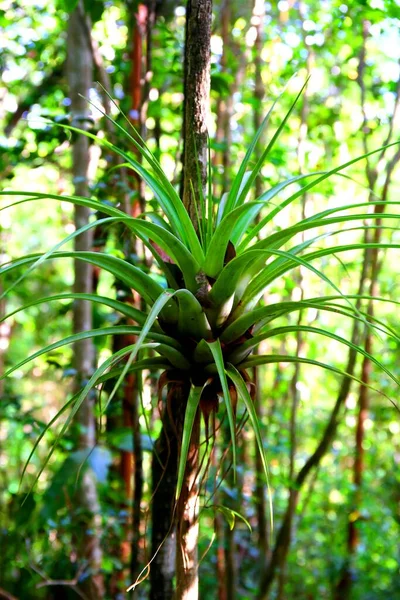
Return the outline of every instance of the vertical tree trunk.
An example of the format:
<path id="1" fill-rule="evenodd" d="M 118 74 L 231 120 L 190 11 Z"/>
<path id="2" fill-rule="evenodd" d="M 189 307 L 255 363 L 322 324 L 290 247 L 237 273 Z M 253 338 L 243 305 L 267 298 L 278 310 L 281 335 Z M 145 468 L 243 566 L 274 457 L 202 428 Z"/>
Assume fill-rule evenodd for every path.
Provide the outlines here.
<path id="1" fill-rule="evenodd" d="M 87 100 L 93 77 L 92 53 L 85 28 L 87 23 L 82 3 L 80 2 L 70 17 L 67 42 L 68 54 L 68 79 L 71 101 L 71 115 L 73 125 L 84 128 L 90 115 Z M 100 571 L 102 555 L 100 540 L 100 510 L 95 478 L 92 470 L 84 469 L 79 494 L 79 500 L 86 515 L 81 549 L 81 560 L 87 560 L 89 576 L 84 585 L 86 596 L 92 600 L 104 598 L 103 578 Z M 82 135 L 77 137 L 73 144 L 73 178 L 76 195 L 88 196 L 88 176 L 90 161 L 89 139 Z M 76 420 L 79 430 L 79 448 L 88 452 L 94 447 L 96 440 L 94 409 L 95 396 L 91 394 L 84 402 L 77 416 Z M 76 383 L 79 388 L 92 374 L 94 367 L 94 348 L 91 338 L 76 343 L 74 350 L 74 364 L 76 371 Z M 92 329 L 92 320 L 91 303 L 77 300 L 74 305 L 73 322 L 74 333 Z M 74 291 L 90 293 L 92 289 L 92 267 L 82 261 L 75 261 L 75 272 Z M 88 208 L 75 206 L 75 223 L 77 230 L 88 222 L 90 212 Z M 92 250 L 92 232 L 86 232 L 75 240 L 75 250 Z"/>
<path id="2" fill-rule="evenodd" d="M 183 385 L 173 384 L 168 393 L 166 404 L 169 408 L 164 409 L 162 430 L 156 444 L 152 465 L 152 483 L 153 487 L 152 506 L 152 561 L 150 573 L 151 588 L 150 595 L 150 600 L 172 600 L 174 596 L 174 580 L 176 569 L 176 546 L 175 493 L 177 482 L 177 468 L 179 456 L 179 424 L 183 425 L 184 413 L 189 393 L 189 385 Z"/>
<path id="3" fill-rule="evenodd" d="M 171 568 L 172 544 L 176 534 L 176 583 L 175 600 L 197 600 L 198 596 L 198 486 L 197 482 L 200 428 L 200 415 L 195 419 L 181 494 L 176 506 L 174 522 L 168 522 L 174 505 L 178 463 L 185 410 L 189 391 L 186 387 L 174 385 L 170 390 L 168 400 L 170 411 L 164 409 L 163 426 L 156 448 L 162 467 L 157 464 L 158 458 L 153 455 L 152 554 L 154 558 L 151 567 L 151 600 L 173 598 L 173 573 Z M 183 202 L 196 229 L 198 224 L 196 214 L 202 212 L 198 209 L 201 192 L 205 197 L 207 182 L 207 116 L 209 108 L 212 0 L 189 0 L 187 4 L 186 28 L 183 137 L 184 141 L 183 168 Z"/>
<path id="4" fill-rule="evenodd" d="M 210 94 L 211 25 L 212 9 L 212 0 L 188 0 L 186 16 L 186 32 L 184 74 L 184 108 L 183 131 L 184 146 L 183 165 L 183 202 L 195 227 L 197 227 L 196 207 L 199 203 L 199 194 L 206 195 L 208 145 L 207 140 L 207 122 L 209 110 Z"/>
<path id="5" fill-rule="evenodd" d="M 201 213 L 200 206 L 201 196 L 206 197 L 207 189 L 207 159 L 208 155 L 207 122 L 209 112 L 210 92 L 211 30 L 212 10 L 212 0 L 188 0 L 186 14 L 185 69 L 184 94 L 184 119 L 183 202 L 196 229 L 197 227 L 197 215 Z M 198 596 L 198 512 L 199 493 L 197 479 L 199 460 L 200 416 L 198 412 L 194 423 L 181 495 L 178 501 L 176 512 L 177 527 L 176 574 L 176 600 L 196 600 Z"/>

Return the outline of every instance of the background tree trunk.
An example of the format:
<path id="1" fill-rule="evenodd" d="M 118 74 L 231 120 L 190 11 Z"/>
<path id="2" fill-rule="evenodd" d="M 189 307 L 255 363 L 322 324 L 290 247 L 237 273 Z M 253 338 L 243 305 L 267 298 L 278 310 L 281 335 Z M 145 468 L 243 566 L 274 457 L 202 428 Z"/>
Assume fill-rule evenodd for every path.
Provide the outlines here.
<path id="1" fill-rule="evenodd" d="M 70 91 L 72 125 L 82 128 L 86 127 L 90 113 L 87 101 L 93 78 L 92 54 L 85 28 L 88 22 L 81 1 L 69 18 L 67 49 L 68 82 Z M 87 560 L 89 575 L 84 586 L 85 595 L 92 600 L 104 598 L 103 578 L 101 572 L 102 551 L 100 541 L 100 509 L 94 473 L 89 469 L 84 469 L 79 492 L 79 501 L 85 513 L 84 529 L 80 548 L 81 560 Z M 89 139 L 81 135 L 74 140 L 72 149 L 73 157 L 73 179 L 76 195 L 89 196 L 88 179 L 90 160 Z M 79 434 L 78 449 L 90 452 L 96 443 L 96 426 L 94 414 L 95 395 L 91 394 L 85 400 L 76 418 Z M 94 347 L 91 338 L 76 343 L 74 347 L 74 365 L 76 372 L 76 385 L 79 389 L 92 374 L 95 362 Z M 81 332 L 92 328 L 92 308 L 90 302 L 79 300 L 74 303 L 73 322 L 73 332 Z M 92 267 L 82 261 L 75 261 L 74 268 L 75 272 L 74 291 L 88 293 L 92 292 Z M 89 221 L 90 211 L 87 207 L 75 206 L 75 225 L 77 230 Z M 75 250 L 92 250 L 92 231 L 88 231 L 76 238 Z"/>

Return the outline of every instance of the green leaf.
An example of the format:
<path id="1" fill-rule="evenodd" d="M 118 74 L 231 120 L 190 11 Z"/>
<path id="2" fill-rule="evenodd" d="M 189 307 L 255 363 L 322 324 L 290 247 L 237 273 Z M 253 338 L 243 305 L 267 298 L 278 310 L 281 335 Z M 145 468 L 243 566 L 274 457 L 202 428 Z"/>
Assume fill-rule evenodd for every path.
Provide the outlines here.
<path id="1" fill-rule="evenodd" d="M 79 393 L 78 393 L 73 396 L 64 405 L 51 420 L 42 431 L 38 436 L 25 463 L 24 464 L 21 475 L 19 485 L 21 487 L 23 479 L 25 475 L 28 466 L 36 450 L 46 433 L 58 420 L 65 411 L 75 403 L 78 397 Z M 34 486 L 32 486 L 29 492 L 25 497 L 24 502 L 26 501 L 30 493 Z M 35 484 L 37 480 L 36 478 Z"/>
<path id="2" fill-rule="evenodd" d="M 237 206 L 244 202 L 255 180 L 259 174 L 266 158 L 276 142 L 285 126 L 297 103 L 309 81 L 310 75 L 306 80 L 289 109 L 280 123 L 280 124 L 266 148 L 261 155 L 252 171 L 250 176 L 243 187 L 240 191 L 234 205 Z"/>
<path id="3" fill-rule="evenodd" d="M 359 321 L 365 324 L 366 319 L 379 323 L 383 327 L 382 331 L 387 334 L 389 333 L 395 340 L 399 337 L 395 330 L 374 317 L 361 311 L 361 317 L 357 316 L 352 308 L 347 305 L 343 306 L 338 304 L 328 304 L 332 299 L 343 300 L 343 296 L 327 296 L 298 301 L 279 302 L 254 309 L 249 312 L 244 314 L 230 324 L 223 332 L 220 339 L 223 343 L 228 344 L 239 338 L 247 331 L 254 326 L 258 329 L 262 326 L 277 318 L 288 314 L 291 312 L 312 308 L 319 311 L 324 311 L 333 312 Z M 379 297 L 371 298 L 370 296 L 346 295 L 347 299 L 352 300 L 364 299 L 385 302 L 392 302 L 396 304 L 400 304 L 395 301 Z"/>
<path id="4" fill-rule="evenodd" d="M 21 480 L 32 457 L 42 438 L 50 428 L 66 410 L 67 408 L 71 407 L 71 412 L 58 433 L 54 442 L 48 454 L 32 484 L 25 498 L 24 502 L 28 498 L 46 467 L 61 439 L 89 393 L 100 381 L 105 372 L 124 357 L 135 349 L 136 344 L 122 348 L 104 361 L 95 371 L 83 389 L 72 397 L 60 410 L 44 429 L 36 441 L 28 458 L 24 466 Z M 139 361 L 134 365 L 130 365 L 129 370 L 140 370 L 145 369 L 149 366 L 147 361 Z M 110 403 L 111 399 L 110 396 L 102 411 L 103 414 Z"/>
<path id="5" fill-rule="evenodd" d="M 54 343 L 48 345 L 24 359 L 9 369 L 2 375 L 0 375 L 0 380 L 8 377 L 11 373 L 20 368 L 29 362 L 43 355 L 66 345 L 72 344 L 81 340 L 100 336 L 128 334 L 142 335 L 144 328 L 127 325 L 121 325 L 119 326 L 107 327 L 80 332 L 67 337 Z M 147 336 L 154 340 L 171 346 L 171 348 L 180 349 L 179 343 L 164 334 L 153 332 L 146 328 L 145 336 Z"/>
<path id="6" fill-rule="evenodd" d="M 263 468 L 265 474 L 268 491 L 271 532 L 271 537 L 272 535 L 274 527 L 272 498 L 272 492 L 270 484 L 270 478 L 269 471 L 262 440 L 260 424 L 257 415 L 254 405 L 249 393 L 245 382 L 237 369 L 232 365 L 228 363 L 226 370 L 228 376 L 234 384 L 239 396 L 245 404 L 254 433 Z"/>
<path id="7" fill-rule="evenodd" d="M 270 250 L 271 255 L 279 256 L 287 259 L 286 265 L 277 272 L 272 272 L 271 265 L 268 265 L 262 274 L 255 278 L 248 287 L 242 299 L 241 304 L 240 311 L 253 307 L 264 292 L 267 286 L 279 276 L 295 266 L 302 266 L 315 274 L 322 280 L 335 290 L 352 308 L 354 308 L 351 303 L 335 284 L 321 271 L 312 266 L 309 261 L 307 255 L 303 258 L 296 256 L 291 252 L 286 252 L 279 250 L 274 250 Z M 326 254 L 331 254 L 335 251 L 330 247 L 331 252 L 327 251 Z"/>
<path id="8" fill-rule="evenodd" d="M 346 339 L 327 330 L 304 325 L 288 325 L 290 326 L 277 327 L 269 330 L 248 340 L 241 345 L 240 351 L 244 351 L 249 350 L 257 346 L 261 341 L 277 335 L 285 335 L 289 333 L 295 333 L 300 332 L 311 333 L 327 337 L 347 346 L 353 350 L 367 358 L 384 372 L 400 387 L 400 380 L 377 359 L 363 348 Z M 231 354 L 228 359 L 234 361 L 235 352 Z"/>
<path id="9" fill-rule="evenodd" d="M 256 199 L 256 202 L 261 201 L 266 204 L 268 202 L 273 198 L 281 191 L 293 183 L 309 177 L 314 177 L 320 175 L 322 172 L 316 172 L 296 176 L 288 179 L 274 186 Z M 248 245 L 251 240 L 254 239 L 263 228 L 265 224 L 263 218 L 248 234 L 244 240 L 240 244 L 237 249 L 238 253 L 241 253 Z M 251 221 L 240 223 L 235 227 L 232 237 L 232 242 L 236 245 L 244 234 Z M 259 213 L 255 213 L 253 218 Z M 268 218 L 266 222 L 268 222 Z"/>
<path id="10" fill-rule="evenodd" d="M 181 270 L 187 287 L 191 291 L 195 294 L 199 286 L 196 280 L 196 277 L 201 268 L 189 251 L 176 236 L 170 233 L 167 229 L 163 228 L 158 225 L 138 219 L 128 219 L 127 224 L 135 233 L 140 234 L 142 238 L 147 244 L 150 250 L 153 251 L 153 247 L 150 243 L 150 239 L 159 245 Z"/>
<path id="11" fill-rule="evenodd" d="M 0 191 L 0 196 L 24 196 L 25 198 L 3 207 L 0 207 L 0 212 L 27 202 L 38 200 L 48 199 L 72 203 L 73 205 L 85 206 L 92 209 L 115 217 L 126 218 L 126 213 L 110 205 L 95 199 L 86 197 L 71 195 L 62 195 L 38 192 L 9 190 L 5 191 Z"/>
<path id="12" fill-rule="evenodd" d="M 126 303 L 106 297 L 95 294 L 75 293 L 64 293 L 38 299 L 14 310 L 6 315 L 0 322 L 7 319 L 21 311 L 26 310 L 33 306 L 59 300 L 85 300 L 107 306 L 128 317 L 140 325 L 144 324 L 147 317 L 147 314 Z M 161 331 L 157 323 L 153 326 Z"/>
<path id="13" fill-rule="evenodd" d="M 127 134 L 138 151 L 143 157 L 152 167 L 158 176 L 155 177 L 138 161 L 133 157 L 104 138 L 101 138 L 89 132 L 72 126 L 59 123 L 54 123 L 54 125 L 70 131 L 74 131 L 94 140 L 98 144 L 111 150 L 125 159 L 131 169 L 135 171 L 152 190 L 161 208 L 167 216 L 175 234 L 179 236 L 182 241 L 186 241 L 195 259 L 200 263 L 203 258 L 203 252 L 192 223 L 186 210 L 176 191 L 168 180 L 158 163 L 148 150 Z M 109 118 L 117 127 L 121 127 L 116 122 Z"/>
<path id="14" fill-rule="evenodd" d="M 264 268 L 265 261 L 272 254 L 267 250 L 257 250 L 250 249 L 230 261 L 221 271 L 212 287 L 209 296 L 212 303 L 217 307 L 228 300 L 237 289 L 238 282 L 247 274 L 246 268 L 250 266 L 253 277 L 259 270 Z"/>
<path id="15" fill-rule="evenodd" d="M 224 259 L 229 242 L 231 239 L 232 232 L 239 218 L 247 213 L 251 212 L 256 204 L 259 204 L 261 209 L 262 202 L 253 203 L 248 203 L 235 209 L 226 215 L 216 229 L 212 237 L 204 262 L 203 268 L 206 274 L 210 277 L 216 278 L 222 269 L 224 264 Z"/>
<path id="16" fill-rule="evenodd" d="M 307 364 L 320 367 L 333 373 L 345 377 L 347 377 L 365 387 L 386 398 L 394 407 L 400 413 L 400 407 L 386 394 L 380 390 L 364 382 L 359 378 L 353 375 L 331 365 L 318 361 L 304 357 L 274 354 L 272 355 L 259 355 L 248 358 L 241 366 L 242 369 L 246 369 L 261 365 L 281 363 L 292 363 Z"/>
<path id="17" fill-rule="evenodd" d="M 145 323 L 139 333 L 139 336 L 132 350 L 128 360 L 111 393 L 108 401 L 110 402 L 115 395 L 126 374 L 137 355 L 146 337 L 150 332 L 153 325 L 162 309 L 170 300 L 174 293 L 173 290 L 166 290 L 159 296 L 152 307 Z M 152 335 L 153 339 L 155 339 L 153 333 Z"/>
<path id="18" fill-rule="evenodd" d="M 239 194 L 239 190 L 243 189 L 243 180 L 247 170 L 249 162 L 254 151 L 265 128 L 276 105 L 282 96 L 285 90 L 285 88 L 283 91 L 273 103 L 270 109 L 261 124 L 251 142 L 246 152 L 245 156 L 233 181 L 230 192 L 228 194 L 225 206 L 224 214 L 228 214 L 237 203 Z"/>
<path id="19" fill-rule="evenodd" d="M 319 177 L 308 184 L 292 195 L 271 211 L 263 220 L 263 226 L 272 220 L 275 216 L 296 199 L 302 196 L 320 183 L 333 175 L 338 174 L 347 167 L 386 149 L 400 144 L 400 140 L 386 145 L 364 154 L 344 163 L 337 167 L 325 172 Z M 334 210 L 342 210 L 347 207 L 342 207 L 341 208 L 337 208 Z"/>
<path id="20" fill-rule="evenodd" d="M 360 213 L 352 215 L 344 215 L 327 219 L 325 218 L 318 218 L 318 215 L 308 218 L 293 226 L 272 234 L 265 239 L 253 245 L 251 249 L 264 249 L 270 247 L 278 248 L 296 235 L 315 228 L 324 227 L 333 224 L 344 224 L 353 221 L 379 220 L 392 219 L 398 220 L 400 215 L 392 213 Z M 347 229 L 337 230 L 333 232 L 329 232 L 329 236 L 346 231 L 368 229 L 373 229 L 373 226 L 366 225 L 351 229 Z M 335 212 L 333 209 L 330 213 Z M 342 206 L 341 210 L 344 210 Z"/>
<path id="21" fill-rule="evenodd" d="M 171 367 L 167 362 L 164 357 L 159 356 L 159 357 L 146 358 L 133 363 L 129 368 L 128 373 L 144 370 L 148 370 L 152 371 L 171 368 Z M 120 375 L 124 367 L 119 367 L 111 370 L 99 377 L 96 384 L 100 384 L 111 379 L 114 379 Z M 134 346 L 135 345 L 128 345 L 126 349 L 125 355 L 130 353 Z M 142 345 L 142 350 L 149 347 L 153 347 L 152 343 Z"/>
<path id="22" fill-rule="evenodd" d="M 202 392 L 205 386 L 192 386 L 190 392 L 186 408 L 185 415 L 182 437 L 182 442 L 179 460 L 176 493 L 176 500 L 179 499 L 182 489 L 188 454 L 193 427 L 200 400 Z"/>
<path id="23" fill-rule="evenodd" d="M 225 517 L 231 530 L 235 529 L 234 528 L 235 522 L 235 518 L 238 518 L 245 523 L 248 528 L 250 532 L 252 532 L 252 528 L 250 524 L 246 518 L 242 515 L 236 511 L 225 506 L 221 505 L 213 505 L 215 509 L 222 513 Z"/>
<path id="24" fill-rule="evenodd" d="M 220 342 L 219 338 L 213 342 L 206 342 L 212 353 L 221 384 L 228 418 L 229 425 L 232 444 L 232 453 L 234 474 L 234 478 L 236 481 L 236 470 L 237 458 L 236 441 L 235 418 L 233 411 L 226 375 L 224 361 Z"/>
<path id="25" fill-rule="evenodd" d="M 115 256 L 107 255 L 95 252 L 73 251 L 64 251 L 66 252 L 55 253 L 50 257 L 51 259 L 62 258 L 72 258 L 85 261 L 110 272 L 128 286 L 136 290 L 148 304 L 152 304 L 164 289 L 140 269 Z M 26 266 L 36 261 L 39 255 L 35 254 L 14 261 L 5 266 L 0 269 L 0 276 L 23 266 Z"/>

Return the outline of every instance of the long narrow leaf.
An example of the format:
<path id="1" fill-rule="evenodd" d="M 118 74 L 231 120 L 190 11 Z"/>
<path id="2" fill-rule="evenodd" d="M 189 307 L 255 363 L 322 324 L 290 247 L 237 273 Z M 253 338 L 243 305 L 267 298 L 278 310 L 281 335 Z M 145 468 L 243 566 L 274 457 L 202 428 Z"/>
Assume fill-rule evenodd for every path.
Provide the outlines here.
<path id="1" fill-rule="evenodd" d="M 274 528 L 273 510 L 272 501 L 272 491 L 270 483 L 270 476 L 262 439 L 260 425 L 256 411 L 245 382 L 237 369 L 233 365 L 228 363 L 226 370 L 227 375 L 231 379 L 235 386 L 239 396 L 245 404 L 255 436 L 257 445 L 266 479 L 268 493 L 270 520 L 270 530 L 272 535 Z"/>
<path id="2" fill-rule="evenodd" d="M 247 352 L 246 351 L 254 348 L 262 341 L 278 335 L 285 335 L 291 333 L 295 333 L 302 332 L 320 335 L 334 340 L 350 348 L 368 359 L 385 373 L 400 387 L 400 381 L 390 370 L 386 368 L 384 364 L 368 352 L 362 347 L 355 344 L 349 340 L 330 331 L 310 326 L 302 325 L 291 325 L 287 326 L 273 328 L 244 342 L 239 351 Z M 234 352 L 231 357 L 234 358 Z"/>
<path id="3" fill-rule="evenodd" d="M 127 362 L 112 391 L 109 397 L 109 403 L 115 395 L 121 384 L 121 383 L 136 357 L 146 337 L 150 332 L 153 324 L 158 317 L 162 309 L 170 300 L 173 295 L 173 291 L 169 290 L 165 290 L 157 299 L 150 312 L 145 323 L 141 329 L 137 340 L 131 352 Z M 152 334 L 153 338 L 154 334 Z"/>
<path id="4" fill-rule="evenodd" d="M 153 279 L 138 268 L 117 257 L 94 252 L 76 251 L 66 251 L 58 253 L 54 253 L 50 259 L 67 258 L 72 258 L 85 261 L 108 271 L 128 286 L 136 290 L 148 304 L 152 304 L 159 295 L 163 292 L 163 288 Z M 18 268 L 34 263 L 40 255 L 34 254 L 14 261 L 0 268 L 0 275 L 3 275 Z"/>
<path id="5" fill-rule="evenodd" d="M 309 81 L 310 77 L 308 77 L 298 93 L 273 136 L 271 140 L 259 158 L 250 176 L 243 187 L 236 200 L 234 206 L 239 206 L 244 202 L 255 180 L 259 174 L 266 158 L 272 149 L 284 128 L 297 103 Z"/>
<path id="6" fill-rule="evenodd" d="M 219 339 L 218 339 L 213 342 L 206 342 L 212 353 L 221 384 L 229 425 L 232 444 L 232 454 L 234 474 L 234 479 L 236 479 L 236 464 L 237 458 L 236 441 L 235 418 L 232 406 L 225 370 L 224 360 Z"/>
<path id="7" fill-rule="evenodd" d="M 297 356 L 281 355 L 274 354 L 269 356 L 263 355 L 253 356 L 246 360 L 240 367 L 244 369 L 266 364 L 287 363 L 294 363 L 307 364 L 319 367 L 338 375 L 349 378 L 354 381 L 375 392 L 386 398 L 399 413 L 400 409 L 396 402 L 392 400 L 389 396 L 380 390 L 364 382 L 359 378 L 353 375 L 331 365 L 318 361 L 304 357 Z"/>
<path id="8" fill-rule="evenodd" d="M 230 192 L 227 197 L 224 214 L 228 214 L 235 205 L 238 195 L 240 189 L 252 155 L 258 143 L 260 138 L 268 123 L 271 115 L 276 105 L 282 96 L 287 86 L 286 85 L 283 91 L 273 103 L 262 122 L 251 142 L 246 152 L 245 156 L 233 181 Z"/>
<path id="9" fill-rule="evenodd" d="M 202 392 L 205 386 L 192 386 L 189 396 L 186 408 L 184 422 L 180 455 L 179 460 L 176 493 L 176 500 L 178 500 L 181 493 L 188 455 L 193 428 L 194 423 L 200 400 Z"/>
<path id="10" fill-rule="evenodd" d="M 141 335 L 143 332 L 143 328 L 129 325 L 118 325 L 120 326 L 107 327 L 80 332 L 66 337 L 58 341 L 46 346 L 9 368 L 4 374 L 0 375 L 0 380 L 6 378 L 13 372 L 19 369 L 26 364 L 41 356 L 64 346 L 69 345 L 82 340 L 101 336 L 130 334 Z M 151 331 L 151 328 L 146 328 L 146 332 L 144 337 L 148 337 L 157 342 L 163 343 L 170 346 L 180 351 L 180 345 L 174 339 L 162 334 Z"/>
<path id="11" fill-rule="evenodd" d="M 324 172 L 324 174 L 309 183 L 293 194 L 270 212 L 263 220 L 263 226 L 269 222 L 281 211 L 295 200 L 303 195 L 323 181 L 331 177 L 331 176 L 339 173 L 346 168 L 362 160 L 393 146 L 400 144 L 400 140 L 386 145 L 359 156 L 328 171 Z M 246 244 L 251 240 L 246 240 Z"/>
<path id="12" fill-rule="evenodd" d="M 0 320 L 0 322 L 8 319 L 14 315 L 31 307 L 50 302 L 64 300 L 85 300 L 112 308 L 123 315 L 128 317 L 140 325 L 144 323 L 147 317 L 147 314 L 135 308 L 129 304 L 103 296 L 100 296 L 96 294 L 76 293 L 64 293 L 38 299 L 15 309 Z M 161 330 L 157 323 L 153 326 Z"/>

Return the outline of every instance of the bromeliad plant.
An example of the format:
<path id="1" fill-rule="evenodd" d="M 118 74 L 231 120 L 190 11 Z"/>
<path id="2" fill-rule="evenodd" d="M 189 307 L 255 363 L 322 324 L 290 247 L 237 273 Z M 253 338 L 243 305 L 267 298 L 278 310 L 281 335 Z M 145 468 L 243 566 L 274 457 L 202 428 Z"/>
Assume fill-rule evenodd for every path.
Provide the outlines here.
<path id="1" fill-rule="evenodd" d="M 118 351 L 100 365 L 82 390 L 70 399 L 37 440 L 32 454 L 48 428 L 69 408 L 69 414 L 38 476 L 43 471 L 59 439 L 67 429 L 91 388 L 109 379 L 119 378 L 108 402 L 128 371 L 158 369 L 166 374 L 160 378 L 160 387 L 169 381 L 179 381 L 190 385 L 191 390 L 186 408 L 181 446 L 176 497 L 180 495 L 195 415 L 200 408 L 207 424 L 212 412 L 217 411 L 221 398 L 224 404 L 231 434 L 233 466 L 236 464 L 236 401 L 244 403 L 267 472 L 260 427 L 253 402 L 254 386 L 250 383 L 249 369 L 266 363 L 299 362 L 319 366 L 341 375 L 340 369 L 316 360 L 298 356 L 251 354 L 263 340 L 300 331 L 333 339 L 366 356 L 399 385 L 399 380 L 376 358 L 352 342 L 325 329 L 303 325 L 275 325 L 277 319 L 308 308 L 335 313 L 339 318 L 354 319 L 400 341 L 397 333 L 376 319 L 369 318 L 353 305 L 358 296 L 345 296 L 316 264 L 319 258 L 337 255 L 348 250 L 363 250 L 377 245 L 364 242 L 335 245 L 321 249 L 311 249 L 317 241 L 336 233 L 377 227 L 373 222 L 379 216 L 369 212 L 371 205 L 383 204 L 379 200 L 352 204 L 324 210 L 281 230 L 273 229 L 273 220 L 283 209 L 330 177 L 356 162 L 382 149 L 375 150 L 328 171 L 295 176 L 279 183 L 254 200 L 248 200 L 255 180 L 295 106 L 299 94 L 259 159 L 250 167 L 253 153 L 273 109 L 273 105 L 249 147 L 233 181 L 230 191 L 215 205 L 211 193 L 198 199 L 197 223 L 193 224 L 176 190 L 147 146 L 136 131 L 133 136 L 114 120 L 115 127 L 121 130 L 135 149 L 135 156 L 89 132 L 63 126 L 88 137 L 122 157 L 125 167 L 130 168 L 145 181 L 158 205 L 158 210 L 133 219 L 118 209 L 92 198 L 46 194 L 37 192 L 1 192 L 5 195 L 25 196 L 16 203 L 45 198 L 66 201 L 108 214 L 107 218 L 89 224 L 69 236 L 48 253 L 23 257 L 3 266 L 0 271 L 2 276 L 24 268 L 24 274 L 13 286 L 46 259 L 73 258 L 88 262 L 111 273 L 143 298 L 148 311 L 142 311 L 116 300 L 93 294 L 68 293 L 39 299 L 29 305 L 61 299 L 84 299 L 110 307 L 137 325 L 121 325 L 77 333 L 43 348 L 9 370 L 7 375 L 39 356 L 67 344 L 90 337 L 130 333 L 137 336 L 136 343 Z M 133 235 L 138 237 L 152 254 L 160 273 L 147 273 L 121 258 L 103 253 L 60 251 L 61 246 L 92 226 L 122 222 Z M 282 277 L 299 267 L 311 271 L 334 291 L 330 296 L 262 305 L 265 290 Z M 279 193 L 296 183 L 296 190 L 282 201 L 278 201 Z M 296 242 L 300 233 L 316 232 L 305 241 Z M 379 213 L 380 219 L 398 219 L 397 214 Z M 154 351 L 160 356 L 142 357 L 146 348 Z M 379 244 L 383 248 L 400 248 L 395 244 Z M 118 364 L 125 358 L 123 368 Z"/>

